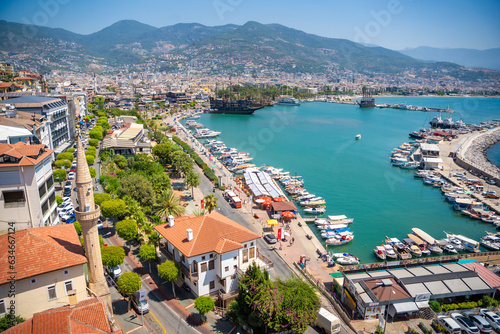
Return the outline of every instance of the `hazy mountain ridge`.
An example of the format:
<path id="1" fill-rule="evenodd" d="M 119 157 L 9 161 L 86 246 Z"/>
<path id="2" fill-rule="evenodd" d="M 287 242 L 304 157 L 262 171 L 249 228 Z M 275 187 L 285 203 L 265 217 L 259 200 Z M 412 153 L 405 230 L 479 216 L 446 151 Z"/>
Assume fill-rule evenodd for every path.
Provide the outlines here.
<path id="1" fill-rule="evenodd" d="M 481 71 L 470 71 L 451 63 L 432 63 L 420 61 L 399 52 L 379 47 L 369 47 L 344 39 L 326 38 L 276 24 L 262 24 L 250 21 L 241 26 L 229 25 L 210 27 L 195 23 L 184 23 L 158 28 L 132 20 L 122 20 L 93 34 L 81 35 L 65 30 L 0 21 L 0 30 L 7 34 L 0 34 L 0 51 L 31 54 L 35 57 L 49 57 L 53 64 L 54 60 L 78 66 L 85 70 L 89 64 L 95 63 L 96 59 L 104 61 L 109 65 L 138 64 L 150 59 L 155 59 L 165 68 L 172 70 L 187 64 L 229 69 L 240 74 L 249 63 L 259 70 L 309 73 L 345 71 L 349 71 L 373 75 L 380 73 L 394 75 L 410 72 L 424 77 L 432 75 L 451 76 L 467 80 L 500 75 Z M 176 60 L 159 60 L 166 52 L 177 56 Z"/>
<path id="2" fill-rule="evenodd" d="M 411 49 L 399 50 L 398 52 L 420 60 L 431 61 L 446 61 L 451 62 L 470 68 L 482 68 L 496 70 L 500 70 L 500 48 L 481 50 L 462 48 L 456 48 L 446 49 L 423 46 Z"/>

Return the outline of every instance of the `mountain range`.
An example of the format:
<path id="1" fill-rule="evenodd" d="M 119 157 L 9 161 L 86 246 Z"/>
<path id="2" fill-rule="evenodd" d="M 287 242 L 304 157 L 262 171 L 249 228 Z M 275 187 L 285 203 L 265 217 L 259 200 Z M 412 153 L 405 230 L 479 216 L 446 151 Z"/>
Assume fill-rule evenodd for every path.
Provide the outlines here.
<path id="1" fill-rule="evenodd" d="M 471 68 L 483 68 L 496 70 L 500 70 L 500 48 L 481 50 L 461 48 L 445 48 L 447 49 L 422 46 L 421 47 L 399 50 L 400 53 L 407 55 L 416 59 L 427 61 L 441 61 L 454 63 Z"/>
<path id="2" fill-rule="evenodd" d="M 7 57 L 18 54 L 27 55 L 38 59 L 38 64 L 48 71 L 55 66 L 76 68 L 92 71 L 100 64 L 105 64 L 109 67 L 145 63 L 153 63 L 161 70 L 173 71 L 180 68 L 209 69 L 209 73 L 217 73 L 222 70 L 226 73 L 240 74 L 246 71 L 255 74 L 264 71 L 294 73 L 360 73 L 372 76 L 380 74 L 391 75 L 415 75 L 423 77 L 452 77 L 464 80 L 473 80 L 487 78 L 499 78 L 499 73 L 491 71 L 472 71 L 450 62 L 425 62 L 399 52 L 380 47 L 369 47 L 344 39 L 326 38 L 276 24 L 262 24 L 255 22 L 248 22 L 243 25 L 227 25 L 210 27 L 195 23 L 179 24 L 158 28 L 132 20 L 126 20 L 118 22 L 95 33 L 87 35 L 76 34 L 67 30 L 0 21 L 0 52 Z"/>

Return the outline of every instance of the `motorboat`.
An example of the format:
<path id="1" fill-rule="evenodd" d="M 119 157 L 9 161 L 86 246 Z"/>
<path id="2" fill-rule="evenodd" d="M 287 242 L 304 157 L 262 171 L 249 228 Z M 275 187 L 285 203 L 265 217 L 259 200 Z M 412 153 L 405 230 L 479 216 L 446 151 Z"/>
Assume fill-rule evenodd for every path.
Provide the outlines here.
<path id="1" fill-rule="evenodd" d="M 388 259 L 397 259 L 398 257 L 398 255 L 392 246 L 388 244 L 384 244 L 383 246 L 385 254 Z"/>
<path id="2" fill-rule="evenodd" d="M 445 251 L 449 253 L 456 254 L 457 254 L 457 251 L 451 244 L 447 243 L 443 245 L 441 245 L 441 248 Z"/>
<path id="3" fill-rule="evenodd" d="M 384 247 L 382 246 L 377 246 L 374 248 L 374 252 L 377 257 L 381 260 L 386 260 L 386 256 Z"/>
<path id="4" fill-rule="evenodd" d="M 353 218 L 348 218 L 344 215 L 329 215 L 328 218 L 332 223 L 336 223 L 341 221 L 347 223 L 351 223 L 353 222 Z"/>
<path id="5" fill-rule="evenodd" d="M 330 255 L 334 258 L 339 258 L 351 256 L 351 254 L 349 253 L 345 253 L 345 252 L 343 253 L 331 253 Z"/>
<path id="6" fill-rule="evenodd" d="M 485 247 L 492 250 L 496 251 L 500 251 L 500 237 L 496 235 L 494 235 L 488 234 L 480 239 L 480 244 Z"/>
<path id="7" fill-rule="evenodd" d="M 430 251 L 427 248 L 427 243 L 414 234 L 407 234 L 408 238 L 412 240 L 420 249 L 422 253 L 422 255 L 426 255 L 426 256 L 430 255 Z"/>
<path id="8" fill-rule="evenodd" d="M 358 140 L 361 139 L 361 134 L 357 134 L 355 138 Z"/>
<path id="9" fill-rule="evenodd" d="M 349 236 L 353 234 L 353 232 L 348 229 L 350 228 L 345 228 L 343 229 L 334 230 L 330 231 L 326 231 L 322 233 L 321 232 L 321 237 L 325 239 L 328 239 L 337 237 L 338 235 L 343 236 Z"/>
<path id="10" fill-rule="evenodd" d="M 342 265 L 355 265 L 360 263 L 359 259 L 357 257 L 353 256 L 348 256 L 346 257 L 337 258 L 336 260 L 337 262 L 338 263 Z"/>
<path id="11" fill-rule="evenodd" d="M 332 224 L 330 225 L 318 225 L 317 228 L 322 231 L 333 231 L 345 228 L 347 228 L 348 225 L 346 224 Z"/>
<path id="12" fill-rule="evenodd" d="M 408 162 L 398 166 L 401 168 L 406 169 L 416 169 L 420 167 L 420 162 L 416 161 L 410 161 L 412 162 Z"/>
<path id="13" fill-rule="evenodd" d="M 385 239 L 386 244 L 388 244 L 392 246 L 398 255 L 402 260 L 411 259 L 412 257 L 411 253 L 407 250 L 405 246 L 399 239 L 386 237 L 386 241 Z"/>
<path id="14" fill-rule="evenodd" d="M 324 214 L 326 211 L 327 210 L 323 207 L 312 207 L 304 209 L 304 212 L 308 214 Z"/>
<path id="15" fill-rule="evenodd" d="M 302 206 L 318 206 L 326 204 L 327 203 L 323 200 L 319 200 L 315 201 L 305 200 L 307 201 L 300 202 L 298 203 Z"/>

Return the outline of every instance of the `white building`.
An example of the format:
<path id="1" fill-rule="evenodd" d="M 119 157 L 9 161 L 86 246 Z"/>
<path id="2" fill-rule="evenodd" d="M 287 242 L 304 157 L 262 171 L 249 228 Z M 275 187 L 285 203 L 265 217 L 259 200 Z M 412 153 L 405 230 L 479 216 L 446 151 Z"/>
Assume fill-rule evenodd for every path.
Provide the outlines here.
<path id="1" fill-rule="evenodd" d="M 200 216 L 191 215 L 177 218 L 169 217 L 169 223 L 154 227 L 162 237 L 162 250 L 168 259 L 177 262 L 181 268 L 180 283 L 187 283 L 191 288 L 195 296 L 210 295 L 219 297 L 222 301 L 234 297 L 238 290 L 238 275 L 245 271 L 251 263 L 255 262 L 265 269 L 273 267 L 271 262 L 258 254 L 257 241 L 261 236 L 218 213 L 214 212 L 208 215 Z"/>
<path id="2" fill-rule="evenodd" d="M 53 150 L 47 149 L 42 144 L 34 145 L 28 145 L 23 142 L 18 142 L 14 144 L 0 144 L 0 212 L 2 213 L 0 221 L 0 231 L 8 231 L 8 222 L 14 222 L 17 230 L 24 229 L 30 227 L 38 227 L 59 224 L 54 182 L 52 173 L 51 156 Z"/>

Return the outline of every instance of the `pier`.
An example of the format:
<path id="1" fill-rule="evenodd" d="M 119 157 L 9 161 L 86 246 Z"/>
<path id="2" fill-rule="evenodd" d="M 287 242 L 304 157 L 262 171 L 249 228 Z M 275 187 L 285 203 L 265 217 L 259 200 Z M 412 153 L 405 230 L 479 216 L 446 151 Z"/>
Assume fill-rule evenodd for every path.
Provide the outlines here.
<path id="1" fill-rule="evenodd" d="M 454 113 L 454 110 L 447 108 L 439 108 L 425 107 L 408 105 L 405 103 L 401 103 L 403 104 L 375 104 L 375 107 L 380 108 L 388 108 L 404 110 L 424 111 L 425 112 L 439 112 Z"/>

